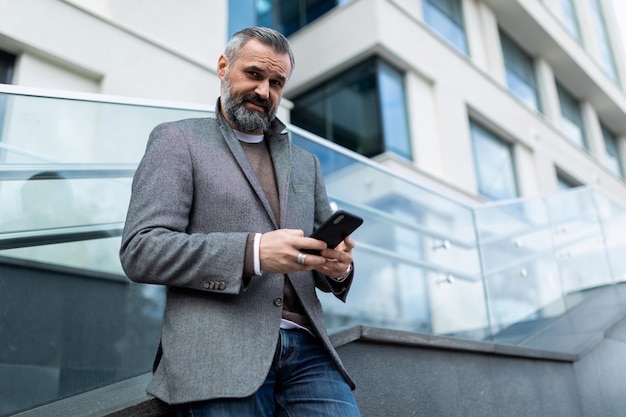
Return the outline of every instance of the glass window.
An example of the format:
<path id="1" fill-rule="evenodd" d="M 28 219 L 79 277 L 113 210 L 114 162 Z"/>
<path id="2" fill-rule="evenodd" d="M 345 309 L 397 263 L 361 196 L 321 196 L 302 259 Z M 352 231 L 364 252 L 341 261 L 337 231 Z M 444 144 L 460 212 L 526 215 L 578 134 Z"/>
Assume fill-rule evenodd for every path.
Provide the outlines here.
<path id="1" fill-rule="evenodd" d="M 566 191 L 580 186 L 581 184 L 574 180 L 569 176 L 566 174 L 559 172 L 557 174 L 557 182 L 558 190 L 561 191 Z"/>
<path id="2" fill-rule="evenodd" d="M 379 86 L 378 91 L 381 109 L 383 133 L 386 151 L 392 152 L 411 160 L 410 138 L 409 137 L 403 74 L 385 63 L 384 61 L 379 61 L 379 65 L 377 73 Z"/>
<path id="3" fill-rule="evenodd" d="M 230 0 L 228 3 L 228 38 L 230 39 L 234 33 L 244 28 L 256 25 L 260 23 L 257 19 L 257 10 L 262 8 L 263 4 L 269 2 L 269 0 Z"/>
<path id="4" fill-rule="evenodd" d="M 10 84 L 12 81 L 13 73 L 15 62 L 16 57 L 6 52 L 0 51 L 0 83 L 5 84 Z M 0 142 L 2 142 L 4 134 L 4 120 L 6 108 L 6 104 L 7 96 L 4 94 L 0 94 Z"/>
<path id="5" fill-rule="evenodd" d="M 623 171 L 621 162 L 619 155 L 618 140 L 615 134 L 614 134 L 605 126 L 601 123 L 601 129 L 603 138 L 605 145 L 607 157 L 606 164 L 608 168 L 618 176 L 623 177 Z"/>
<path id="6" fill-rule="evenodd" d="M 577 15 L 576 8 L 572 0 L 561 0 L 562 10 L 563 8 L 564 22 L 565 26 L 568 31 L 574 38 L 580 42 L 581 40 L 579 23 Z"/>
<path id="7" fill-rule="evenodd" d="M 601 63 L 606 73 L 612 80 L 617 82 L 618 80 L 617 72 L 611 43 L 606 26 L 602 8 L 598 0 L 589 0 L 592 13 L 592 17 L 597 36 L 599 40 L 601 53 L 602 62 Z"/>
<path id="8" fill-rule="evenodd" d="M 436 32 L 459 51 L 465 55 L 469 55 L 464 25 L 463 13 L 460 0 L 423 0 L 423 14 L 425 22 Z"/>
<path id="9" fill-rule="evenodd" d="M 0 83 L 10 84 L 12 80 L 13 71 L 15 63 L 15 56 L 6 52 L 0 51 Z"/>
<path id="10" fill-rule="evenodd" d="M 340 145 L 366 156 L 371 157 L 387 151 L 394 152 L 406 158 L 410 158 L 410 144 L 404 94 L 403 74 L 378 58 L 372 58 L 335 77 L 330 81 L 291 99 L 295 105 L 290 115 L 292 123 Z"/>
<path id="11" fill-rule="evenodd" d="M 507 84 L 511 92 L 535 111 L 541 111 L 541 109 L 535 76 L 533 58 L 528 54 L 514 41 L 504 32 L 501 29 L 500 36 L 505 65 Z"/>
<path id="12" fill-rule="evenodd" d="M 587 148 L 586 136 L 584 131 L 584 127 L 580 110 L 580 104 L 577 99 L 562 86 L 557 82 L 557 88 L 561 110 L 562 118 L 562 132 L 570 141 L 583 148 Z"/>
<path id="13" fill-rule="evenodd" d="M 229 35 L 244 27 L 256 25 L 274 28 L 287 36 L 292 34 L 332 9 L 339 4 L 343 4 L 347 0 L 233 0 L 229 0 Z"/>
<path id="14" fill-rule="evenodd" d="M 480 194 L 488 198 L 495 200 L 514 198 L 518 196 L 517 184 L 514 167 L 512 146 L 476 122 L 470 120 L 470 125 L 475 164 L 479 190 Z"/>

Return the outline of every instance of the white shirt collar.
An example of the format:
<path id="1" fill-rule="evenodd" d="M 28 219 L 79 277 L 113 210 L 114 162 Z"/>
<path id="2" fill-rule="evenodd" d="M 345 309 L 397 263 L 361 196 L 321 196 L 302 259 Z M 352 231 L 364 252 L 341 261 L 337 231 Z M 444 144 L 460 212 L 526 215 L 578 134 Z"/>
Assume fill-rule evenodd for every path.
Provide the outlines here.
<path id="1" fill-rule="evenodd" d="M 254 135 L 248 134 L 235 130 L 233 130 L 235 134 L 236 137 L 241 141 L 247 143 L 251 143 L 253 144 L 262 142 L 264 138 L 263 134 L 258 135 Z"/>

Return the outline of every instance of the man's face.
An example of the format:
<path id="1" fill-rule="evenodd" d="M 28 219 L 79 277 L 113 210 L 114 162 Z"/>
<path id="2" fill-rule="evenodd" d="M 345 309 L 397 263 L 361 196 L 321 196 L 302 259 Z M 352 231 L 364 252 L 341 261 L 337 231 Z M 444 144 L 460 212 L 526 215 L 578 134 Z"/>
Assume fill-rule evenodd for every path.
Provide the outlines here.
<path id="1" fill-rule="evenodd" d="M 229 62 L 225 55 L 220 56 L 218 63 L 218 74 L 221 80 L 221 100 L 222 112 L 234 129 L 250 134 L 260 134 L 268 128 L 274 118 L 283 93 L 284 86 L 291 73 L 291 65 L 289 55 L 276 53 L 273 49 L 265 45 L 256 39 L 252 39 L 244 45 L 238 58 L 233 62 Z"/>

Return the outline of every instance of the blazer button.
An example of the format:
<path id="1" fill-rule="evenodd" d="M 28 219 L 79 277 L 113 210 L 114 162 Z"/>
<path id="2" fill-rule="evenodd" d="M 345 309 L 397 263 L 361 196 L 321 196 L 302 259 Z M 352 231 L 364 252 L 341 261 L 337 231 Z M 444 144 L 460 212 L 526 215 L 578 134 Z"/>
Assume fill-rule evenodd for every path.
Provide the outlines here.
<path id="1" fill-rule="evenodd" d="M 281 307 L 283 305 L 283 301 L 282 298 L 278 297 L 274 299 L 274 305 L 278 307 Z"/>
<path id="2" fill-rule="evenodd" d="M 225 282 L 221 281 L 223 282 L 219 282 L 219 284 L 218 289 L 220 290 L 224 290 L 226 286 Z"/>
<path id="3" fill-rule="evenodd" d="M 208 281 L 204 281 L 206 282 L 203 282 L 203 285 L 205 289 L 209 289 L 210 287 L 210 283 Z"/>

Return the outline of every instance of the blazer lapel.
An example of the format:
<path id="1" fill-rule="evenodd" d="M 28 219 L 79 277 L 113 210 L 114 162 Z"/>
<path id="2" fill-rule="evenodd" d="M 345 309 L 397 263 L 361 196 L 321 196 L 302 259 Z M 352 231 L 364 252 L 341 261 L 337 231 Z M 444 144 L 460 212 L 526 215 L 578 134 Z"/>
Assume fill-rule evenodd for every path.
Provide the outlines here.
<path id="1" fill-rule="evenodd" d="M 289 190 L 291 167 L 291 151 L 288 131 L 285 127 L 280 133 L 267 138 L 269 141 L 269 147 L 274 167 L 280 202 L 280 224 L 281 228 L 285 224 L 286 218 Z"/>

